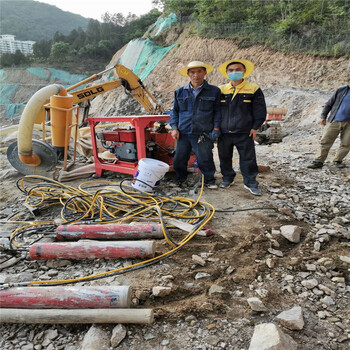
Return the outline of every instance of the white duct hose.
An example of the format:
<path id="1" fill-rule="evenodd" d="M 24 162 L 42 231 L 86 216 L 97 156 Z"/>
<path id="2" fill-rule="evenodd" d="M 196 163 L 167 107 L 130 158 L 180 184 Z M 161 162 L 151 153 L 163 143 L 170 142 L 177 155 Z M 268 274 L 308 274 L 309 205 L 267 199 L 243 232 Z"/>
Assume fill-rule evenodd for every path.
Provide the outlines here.
<path id="1" fill-rule="evenodd" d="M 58 84 L 54 84 L 45 87 L 39 90 L 31 97 L 23 111 L 18 128 L 18 136 L 17 140 L 18 146 L 18 152 L 19 156 L 26 157 L 31 157 L 32 153 L 32 138 L 34 123 L 39 112 L 44 103 L 53 95 L 59 94 L 60 92 L 64 92 L 66 95 L 66 90 L 62 85 Z"/>

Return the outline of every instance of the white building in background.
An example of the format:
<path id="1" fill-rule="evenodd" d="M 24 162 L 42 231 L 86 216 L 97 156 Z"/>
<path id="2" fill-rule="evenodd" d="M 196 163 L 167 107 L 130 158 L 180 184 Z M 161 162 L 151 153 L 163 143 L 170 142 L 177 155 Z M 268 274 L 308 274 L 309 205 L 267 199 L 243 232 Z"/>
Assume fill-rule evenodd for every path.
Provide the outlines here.
<path id="1" fill-rule="evenodd" d="M 0 55 L 4 53 L 10 53 L 14 54 L 17 50 L 21 51 L 24 55 L 28 55 L 33 53 L 33 51 L 32 47 L 35 42 L 36 41 L 23 41 L 15 40 L 15 35 L 6 34 L 4 35 L 0 35 Z"/>

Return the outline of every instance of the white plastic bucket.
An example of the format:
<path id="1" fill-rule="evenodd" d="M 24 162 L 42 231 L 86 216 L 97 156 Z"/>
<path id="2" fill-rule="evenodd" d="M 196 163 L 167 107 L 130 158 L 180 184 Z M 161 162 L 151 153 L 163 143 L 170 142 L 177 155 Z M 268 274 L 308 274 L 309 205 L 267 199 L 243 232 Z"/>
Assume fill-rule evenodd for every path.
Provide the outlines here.
<path id="1" fill-rule="evenodd" d="M 134 176 L 133 184 L 132 185 L 134 189 L 146 192 L 152 192 L 155 186 L 159 185 L 160 181 L 164 176 L 169 169 L 169 165 L 161 161 L 150 158 L 141 158 L 138 164 L 138 168 Z"/>

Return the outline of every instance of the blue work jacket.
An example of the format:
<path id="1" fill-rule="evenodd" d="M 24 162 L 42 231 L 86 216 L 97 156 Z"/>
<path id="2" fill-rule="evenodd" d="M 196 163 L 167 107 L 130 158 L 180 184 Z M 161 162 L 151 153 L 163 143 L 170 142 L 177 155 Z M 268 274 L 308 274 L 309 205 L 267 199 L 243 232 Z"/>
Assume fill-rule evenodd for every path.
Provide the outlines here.
<path id="1" fill-rule="evenodd" d="M 322 120 L 323 119 L 327 119 L 328 123 L 333 121 L 338 110 L 345 96 L 350 88 L 350 85 L 346 85 L 337 89 L 326 103 L 323 108 L 321 115 Z M 328 114 L 328 119 L 327 117 Z"/>
<path id="2" fill-rule="evenodd" d="M 196 134 L 200 135 L 204 133 L 209 133 L 215 128 L 219 128 L 221 120 L 220 103 L 220 90 L 218 87 L 211 85 L 204 81 L 203 85 L 198 95 L 194 98 L 190 84 L 187 85 L 180 88 L 175 91 L 174 103 L 173 108 L 170 113 L 170 125 L 173 130 L 178 130 L 184 134 Z"/>

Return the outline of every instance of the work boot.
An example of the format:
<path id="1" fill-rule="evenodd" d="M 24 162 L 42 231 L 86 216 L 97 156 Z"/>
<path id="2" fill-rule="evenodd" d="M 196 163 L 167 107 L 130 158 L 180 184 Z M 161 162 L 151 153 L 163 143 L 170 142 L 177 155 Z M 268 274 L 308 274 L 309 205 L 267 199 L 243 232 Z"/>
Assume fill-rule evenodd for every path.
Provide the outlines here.
<path id="1" fill-rule="evenodd" d="M 341 161 L 334 161 L 333 164 L 338 168 L 344 168 L 347 166 Z"/>
<path id="2" fill-rule="evenodd" d="M 323 162 L 315 161 L 313 161 L 311 165 L 307 166 L 307 168 L 314 169 L 322 168 L 323 166 Z"/>
<path id="3" fill-rule="evenodd" d="M 244 188 L 250 191 L 250 193 L 256 196 L 260 196 L 262 195 L 262 191 L 257 187 L 250 187 L 246 185 L 244 185 Z"/>
<path id="4" fill-rule="evenodd" d="M 177 179 L 173 180 L 170 184 L 170 187 L 183 187 L 181 186 L 185 183 L 185 179 L 184 181 Z"/>
<path id="5" fill-rule="evenodd" d="M 205 188 L 206 187 L 209 189 L 216 189 L 219 187 L 215 184 L 217 183 L 211 183 L 209 184 L 205 184 Z"/>
<path id="6" fill-rule="evenodd" d="M 225 181 L 225 180 L 218 186 L 221 188 L 228 188 L 235 182 Z"/>

